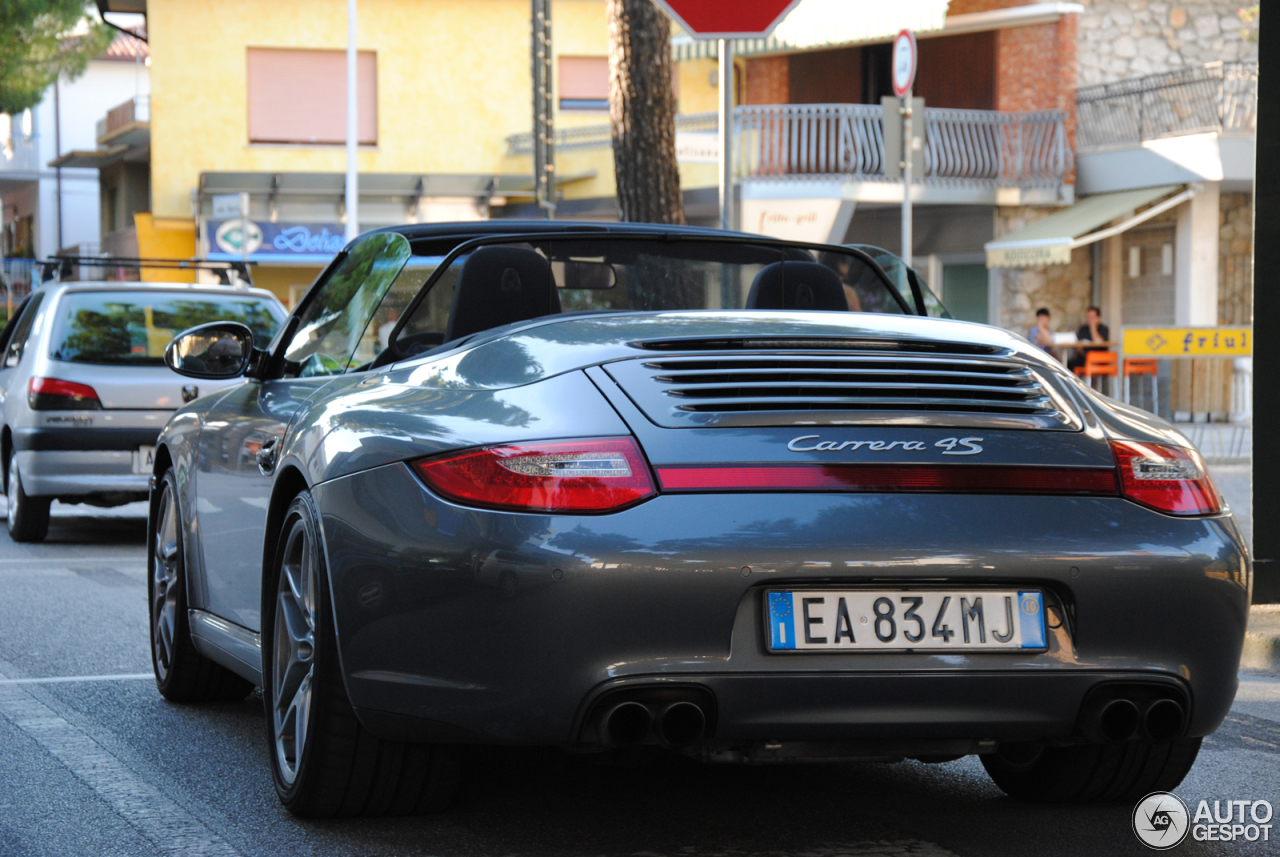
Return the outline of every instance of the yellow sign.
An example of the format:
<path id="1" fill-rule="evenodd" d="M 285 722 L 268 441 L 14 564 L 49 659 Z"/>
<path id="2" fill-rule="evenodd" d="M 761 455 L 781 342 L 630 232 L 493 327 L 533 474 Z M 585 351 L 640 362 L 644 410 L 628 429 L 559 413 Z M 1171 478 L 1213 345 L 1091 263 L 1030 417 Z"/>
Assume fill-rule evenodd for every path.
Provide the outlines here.
<path id="1" fill-rule="evenodd" d="M 1188 327 L 1184 328 L 1124 328 L 1122 338 L 1122 349 L 1124 357 L 1244 357 L 1252 355 L 1253 333 L 1251 327 Z"/>

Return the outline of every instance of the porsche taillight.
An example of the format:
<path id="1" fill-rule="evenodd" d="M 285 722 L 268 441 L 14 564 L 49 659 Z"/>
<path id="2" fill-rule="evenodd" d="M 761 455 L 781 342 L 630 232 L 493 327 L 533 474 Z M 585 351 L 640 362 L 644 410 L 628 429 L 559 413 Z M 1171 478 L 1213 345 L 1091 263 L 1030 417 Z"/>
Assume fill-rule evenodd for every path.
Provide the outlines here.
<path id="1" fill-rule="evenodd" d="M 431 488 L 442 495 L 463 504 L 508 510 L 577 513 L 613 512 L 645 500 L 657 493 L 647 464 L 635 440 L 629 437 L 536 442 L 474 449 L 413 462 L 413 466 Z"/>
<path id="2" fill-rule="evenodd" d="M 1205 515 L 1220 512 L 1222 508 L 1221 498 L 1200 455 L 1194 450 L 1171 445 L 1132 441 L 1111 441 L 1111 447 L 1116 460 L 1122 494 L 1130 500 L 1168 514 L 1183 516 Z"/>

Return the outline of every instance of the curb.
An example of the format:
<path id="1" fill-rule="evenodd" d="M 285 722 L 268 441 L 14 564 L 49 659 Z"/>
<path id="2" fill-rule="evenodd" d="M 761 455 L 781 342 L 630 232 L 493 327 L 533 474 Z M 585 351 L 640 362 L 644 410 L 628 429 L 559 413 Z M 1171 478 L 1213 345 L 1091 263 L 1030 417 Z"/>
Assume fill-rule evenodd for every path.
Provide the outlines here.
<path id="1" fill-rule="evenodd" d="M 1240 664 L 1241 668 L 1276 672 L 1280 672 L 1280 605 L 1254 605 L 1250 610 L 1249 629 L 1246 634 Z"/>

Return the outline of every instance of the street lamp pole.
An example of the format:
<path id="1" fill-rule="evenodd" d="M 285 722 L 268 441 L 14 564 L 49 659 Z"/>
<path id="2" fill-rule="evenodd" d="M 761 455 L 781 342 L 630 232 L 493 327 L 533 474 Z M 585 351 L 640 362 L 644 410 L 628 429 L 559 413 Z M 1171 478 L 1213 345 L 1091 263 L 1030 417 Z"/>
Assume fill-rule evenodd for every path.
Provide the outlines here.
<path id="1" fill-rule="evenodd" d="M 345 240 L 350 243 L 359 233 L 358 202 L 359 198 L 358 177 L 358 109 L 357 86 L 358 81 L 357 64 L 357 0 L 347 0 L 348 33 L 347 52 L 346 137 L 345 228 Z"/>
<path id="2" fill-rule="evenodd" d="M 719 54 L 719 123 L 718 132 L 720 151 L 719 201 L 720 205 L 720 228 L 726 230 L 734 229 L 734 214 L 732 148 L 734 97 L 734 63 L 733 52 L 734 44 L 732 39 L 720 39 L 718 44 Z"/>

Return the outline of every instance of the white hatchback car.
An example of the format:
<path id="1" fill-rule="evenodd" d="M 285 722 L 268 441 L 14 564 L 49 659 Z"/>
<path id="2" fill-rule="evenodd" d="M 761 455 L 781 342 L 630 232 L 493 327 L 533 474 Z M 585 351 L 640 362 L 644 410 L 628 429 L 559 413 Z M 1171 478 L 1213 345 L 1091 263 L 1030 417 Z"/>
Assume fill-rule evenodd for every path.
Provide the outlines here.
<path id="1" fill-rule="evenodd" d="M 3 398 L 0 448 L 8 507 L 8 532 L 15 541 L 41 541 L 47 533 L 51 501 L 110 506 L 146 499 L 156 438 L 175 410 L 188 401 L 242 382 L 200 382 L 198 386 L 170 371 L 162 357 L 171 337 L 197 324 L 218 320 L 239 321 L 253 329 L 255 341 L 269 342 L 287 312 L 269 291 L 241 287 L 177 284 L 98 282 L 50 283 L 30 294 L 0 333 L 0 394 Z"/>

